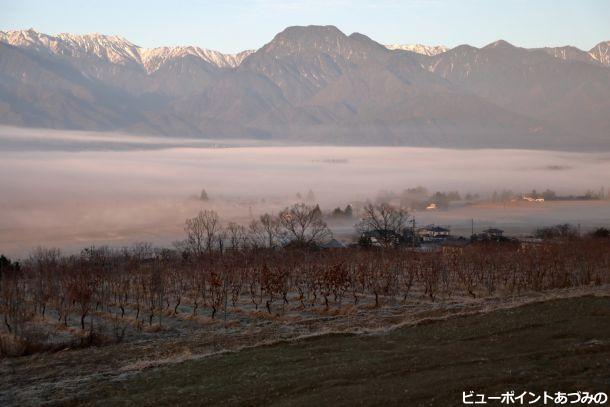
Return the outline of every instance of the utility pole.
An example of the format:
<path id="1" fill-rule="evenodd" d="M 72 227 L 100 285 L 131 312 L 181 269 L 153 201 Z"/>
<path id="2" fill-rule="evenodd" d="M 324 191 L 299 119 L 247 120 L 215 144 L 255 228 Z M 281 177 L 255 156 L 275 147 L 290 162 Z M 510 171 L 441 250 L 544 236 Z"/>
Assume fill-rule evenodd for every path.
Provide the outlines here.
<path id="1" fill-rule="evenodd" d="M 227 276 L 225 273 L 224 284 L 224 325 L 225 331 L 227 328 L 227 309 L 228 301 L 227 282 Z"/>
<path id="2" fill-rule="evenodd" d="M 474 235 L 474 218 L 472 218 L 471 221 L 471 240 Z"/>
<path id="3" fill-rule="evenodd" d="M 415 247 L 415 218 L 413 217 L 411 221 L 412 223 L 412 247 Z"/>

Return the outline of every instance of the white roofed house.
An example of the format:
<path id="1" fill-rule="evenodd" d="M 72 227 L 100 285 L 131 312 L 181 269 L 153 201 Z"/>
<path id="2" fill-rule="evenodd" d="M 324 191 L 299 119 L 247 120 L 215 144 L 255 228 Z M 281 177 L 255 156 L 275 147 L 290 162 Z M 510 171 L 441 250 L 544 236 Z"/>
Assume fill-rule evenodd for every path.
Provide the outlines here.
<path id="1" fill-rule="evenodd" d="M 489 237 L 495 238 L 502 237 L 504 232 L 503 230 L 495 228 L 488 228 L 482 232 L 483 234 L 488 236 Z"/>
<path id="2" fill-rule="evenodd" d="M 450 229 L 434 225 L 428 225 L 417 230 L 417 232 L 422 241 L 426 242 L 443 240 L 450 236 Z"/>

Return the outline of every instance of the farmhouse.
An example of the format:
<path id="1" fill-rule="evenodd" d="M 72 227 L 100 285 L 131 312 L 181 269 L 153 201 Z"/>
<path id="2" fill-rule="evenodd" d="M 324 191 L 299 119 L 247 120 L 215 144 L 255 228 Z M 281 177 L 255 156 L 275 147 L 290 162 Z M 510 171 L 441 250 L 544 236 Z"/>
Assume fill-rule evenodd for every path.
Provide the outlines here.
<path id="1" fill-rule="evenodd" d="M 488 228 L 482 232 L 483 235 L 489 238 L 499 238 L 503 236 L 504 231 L 500 229 L 494 228 Z"/>
<path id="2" fill-rule="evenodd" d="M 504 236 L 504 231 L 500 229 L 496 228 L 489 228 L 484 230 L 480 233 L 476 234 L 471 237 L 471 241 L 476 242 L 485 242 L 508 243 L 517 243 L 516 239 L 510 237 Z"/>
<path id="3" fill-rule="evenodd" d="M 436 241 L 445 239 L 450 236 L 450 231 L 448 228 L 444 228 L 439 226 L 429 225 L 419 229 L 417 232 L 422 241 L 427 242 L 432 241 Z"/>
<path id="4" fill-rule="evenodd" d="M 397 233 L 392 230 L 382 229 L 375 229 L 377 230 L 368 231 L 363 234 L 360 239 L 361 244 L 368 246 L 397 246 L 401 244 L 403 240 L 401 235 Z"/>

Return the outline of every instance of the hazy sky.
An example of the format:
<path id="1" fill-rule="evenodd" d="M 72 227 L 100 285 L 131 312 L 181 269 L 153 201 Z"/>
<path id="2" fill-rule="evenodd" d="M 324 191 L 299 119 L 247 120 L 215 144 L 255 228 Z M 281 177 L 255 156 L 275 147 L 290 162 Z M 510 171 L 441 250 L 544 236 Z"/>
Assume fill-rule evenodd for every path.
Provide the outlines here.
<path id="1" fill-rule="evenodd" d="M 380 43 L 418 43 L 454 46 L 464 43 L 481 46 L 501 38 L 523 47 L 574 45 L 586 50 L 601 41 L 610 40 L 610 0 L 382 0 L 376 1 L 354 0 L 223 0 L 139 1 L 112 0 L 98 1 L 70 0 L 0 0 L 0 30 L 33 28 L 51 34 L 62 32 L 86 33 L 93 32 L 123 36 L 140 46 L 149 47 L 168 45 L 196 45 L 225 52 L 232 52 L 257 48 L 270 41 L 276 33 L 291 25 L 328 24 L 336 25 L 347 34 L 357 31 L 366 34 Z"/>

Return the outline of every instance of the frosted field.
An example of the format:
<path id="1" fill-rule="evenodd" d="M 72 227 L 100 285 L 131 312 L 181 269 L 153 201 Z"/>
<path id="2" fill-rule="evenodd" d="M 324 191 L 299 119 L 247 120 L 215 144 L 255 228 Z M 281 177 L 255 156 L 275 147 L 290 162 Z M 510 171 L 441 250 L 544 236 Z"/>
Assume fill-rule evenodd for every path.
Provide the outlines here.
<path id="1" fill-rule="evenodd" d="M 217 210 L 223 219 L 245 222 L 265 211 L 275 212 L 297 200 L 296 194 L 313 190 L 323 210 L 374 197 L 382 190 L 400 190 L 421 185 L 432 191 L 458 190 L 463 194 L 469 192 L 486 194 L 504 189 L 519 191 L 553 189 L 562 194 L 582 194 L 588 189 L 610 188 L 610 153 L 578 153 L 519 150 L 454 150 L 427 148 L 387 147 L 270 146 L 258 141 L 219 141 L 141 137 L 112 134 L 31 130 L 0 128 L 0 252 L 20 257 L 37 245 L 55 246 L 70 250 L 93 244 L 125 245 L 137 241 L 151 241 L 157 244 L 168 244 L 181 237 L 184 219 L 194 215 L 204 204 L 195 198 L 204 187 L 213 200 L 205 205 Z M 418 222 L 451 225 L 457 233 L 469 233 L 471 218 L 475 218 L 478 226 L 499 225 L 514 233 L 526 233 L 541 225 L 563 222 L 581 223 L 584 228 L 610 223 L 610 204 L 606 202 L 560 202 L 541 205 L 478 206 L 453 209 L 445 212 L 415 214 Z M 346 236 L 352 233 L 350 224 L 334 225 L 337 235 Z"/>

